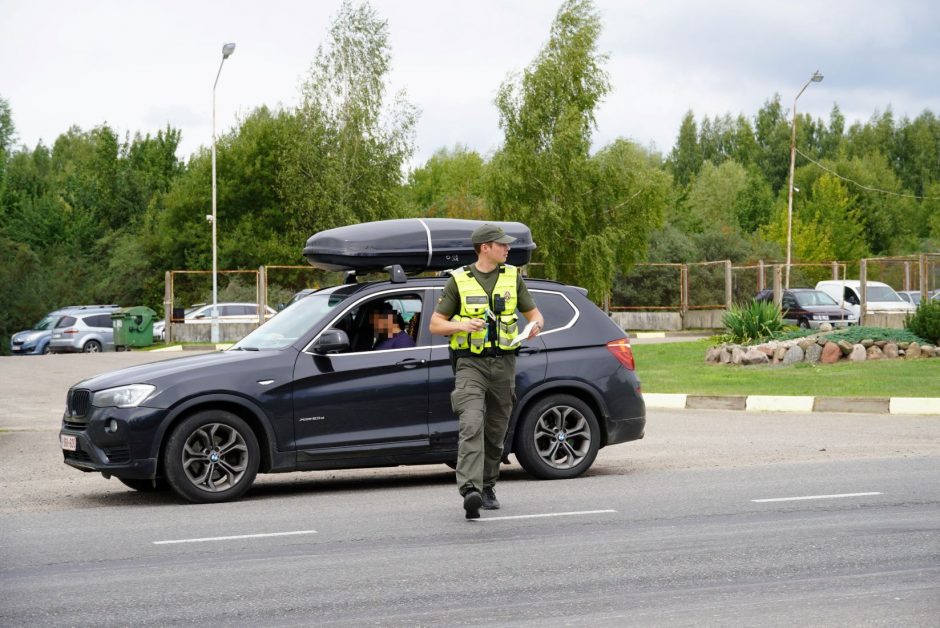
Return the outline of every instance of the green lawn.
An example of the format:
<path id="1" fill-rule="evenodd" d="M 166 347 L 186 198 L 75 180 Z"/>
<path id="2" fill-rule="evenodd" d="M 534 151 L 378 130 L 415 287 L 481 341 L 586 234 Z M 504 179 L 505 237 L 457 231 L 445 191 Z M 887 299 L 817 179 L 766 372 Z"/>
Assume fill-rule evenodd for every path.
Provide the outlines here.
<path id="1" fill-rule="evenodd" d="M 912 360 L 885 360 L 857 363 L 842 362 L 832 365 L 811 365 L 807 364 L 754 366 L 706 365 L 704 359 L 706 348 L 714 343 L 707 340 L 689 342 L 633 345 L 633 350 L 643 391 L 649 393 L 674 393 L 734 395 L 868 396 L 873 397 L 940 397 L 940 358 Z"/>

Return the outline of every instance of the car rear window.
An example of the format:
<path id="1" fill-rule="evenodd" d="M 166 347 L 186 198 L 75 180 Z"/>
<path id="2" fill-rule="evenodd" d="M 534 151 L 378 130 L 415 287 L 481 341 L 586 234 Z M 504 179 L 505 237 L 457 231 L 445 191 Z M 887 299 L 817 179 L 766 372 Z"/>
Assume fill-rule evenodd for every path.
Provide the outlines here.
<path id="1" fill-rule="evenodd" d="M 541 292 L 533 290 L 531 293 L 536 302 L 537 307 L 544 317 L 545 323 L 544 331 L 548 331 L 565 327 L 574 319 L 576 312 L 569 301 L 562 295 L 557 293 Z"/>
<path id="2" fill-rule="evenodd" d="M 67 316 L 63 316 L 56 325 L 56 328 L 61 328 L 68 327 L 74 325 L 76 321 L 76 317 Z"/>
<path id="3" fill-rule="evenodd" d="M 108 328 L 112 327 L 110 316 L 110 314 L 98 314 L 84 317 L 83 320 L 87 326 L 99 328 Z"/>

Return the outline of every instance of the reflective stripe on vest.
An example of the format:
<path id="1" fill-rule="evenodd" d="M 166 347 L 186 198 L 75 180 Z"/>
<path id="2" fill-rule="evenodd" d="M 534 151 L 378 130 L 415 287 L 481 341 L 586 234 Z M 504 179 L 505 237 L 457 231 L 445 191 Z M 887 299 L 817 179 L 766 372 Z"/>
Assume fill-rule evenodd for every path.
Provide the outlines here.
<path id="1" fill-rule="evenodd" d="M 460 312 L 450 320 L 458 321 L 476 318 L 486 320 L 487 324 L 482 330 L 475 332 L 457 332 L 451 336 L 450 348 L 456 351 L 469 351 L 473 354 L 479 354 L 489 347 L 494 347 L 509 352 L 514 351 L 519 347 L 510 345 L 511 340 L 517 333 L 517 320 L 516 316 L 517 298 L 516 288 L 518 275 L 518 270 L 515 266 L 505 265 L 500 267 L 500 271 L 490 299 L 484 289 L 476 279 L 468 267 L 462 267 L 452 273 L 458 289 L 460 301 Z M 491 327 L 486 315 L 487 307 L 497 316 L 496 338 L 489 337 L 488 331 Z M 501 298 L 503 307 L 501 311 L 497 311 L 495 306 L 497 298 Z"/>

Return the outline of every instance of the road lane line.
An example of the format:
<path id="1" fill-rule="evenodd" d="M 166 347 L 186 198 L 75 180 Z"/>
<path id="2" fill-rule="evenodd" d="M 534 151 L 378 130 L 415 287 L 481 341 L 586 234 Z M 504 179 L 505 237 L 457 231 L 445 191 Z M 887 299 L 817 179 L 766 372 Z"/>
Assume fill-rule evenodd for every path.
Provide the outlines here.
<path id="1" fill-rule="evenodd" d="M 882 492 L 862 492 L 860 493 L 837 494 L 808 496 L 761 499 L 753 499 L 752 502 L 757 503 L 779 502 L 809 500 L 828 499 L 866 496 L 882 495 Z"/>
<path id="2" fill-rule="evenodd" d="M 198 538 L 156 541 L 151 542 L 156 545 L 209 542 L 231 540 L 262 538 L 315 534 L 316 530 L 303 530 L 301 531 L 295 531 L 271 533 L 251 534 L 228 536 Z"/>
<path id="3" fill-rule="evenodd" d="M 569 516 L 600 514 L 616 513 L 616 510 L 593 510 L 589 511 L 578 511 L 555 513 L 548 513 L 510 516 L 496 517 L 491 517 L 472 520 L 481 522 L 498 521 L 522 519 L 541 518 Z"/>

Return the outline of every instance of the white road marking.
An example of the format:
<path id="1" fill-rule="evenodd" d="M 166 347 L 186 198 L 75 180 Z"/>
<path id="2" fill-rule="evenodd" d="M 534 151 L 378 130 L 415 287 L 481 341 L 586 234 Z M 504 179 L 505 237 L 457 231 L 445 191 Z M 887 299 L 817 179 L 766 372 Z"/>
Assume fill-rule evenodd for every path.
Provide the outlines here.
<path id="1" fill-rule="evenodd" d="M 207 542 L 246 539 L 276 537 L 315 534 L 316 530 L 304 530 L 300 531 L 295 531 L 271 533 L 251 534 L 228 536 L 185 539 L 156 541 L 151 542 L 155 545 Z"/>
<path id="2" fill-rule="evenodd" d="M 548 513 L 525 515 L 481 518 L 473 521 L 483 522 L 509 520 L 554 517 L 570 516 L 613 513 L 618 512 L 615 510 L 593 510 L 589 511 L 579 511 L 555 513 Z"/>
<path id="3" fill-rule="evenodd" d="M 792 501 L 809 500 L 828 499 L 854 497 L 869 496 L 882 495 L 882 492 L 863 492 L 859 493 L 837 494 L 808 496 L 760 499 L 750 500 L 755 503 L 780 502 Z"/>

